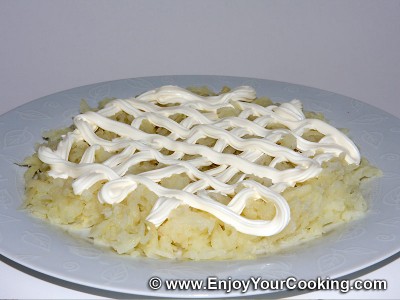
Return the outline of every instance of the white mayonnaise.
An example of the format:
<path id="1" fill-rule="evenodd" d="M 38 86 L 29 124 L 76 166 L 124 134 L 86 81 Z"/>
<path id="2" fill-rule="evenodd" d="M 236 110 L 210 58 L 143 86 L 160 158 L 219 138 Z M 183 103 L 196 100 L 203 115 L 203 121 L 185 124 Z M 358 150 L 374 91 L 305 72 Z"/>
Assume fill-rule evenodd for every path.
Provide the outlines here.
<path id="1" fill-rule="evenodd" d="M 318 176 L 323 162 L 343 153 L 347 162 L 351 164 L 360 164 L 360 154 L 353 142 L 339 130 L 320 120 L 304 118 L 301 101 L 296 100 L 276 106 L 263 107 L 252 102 L 256 97 L 255 89 L 246 86 L 240 87 L 219 96 L 202 97 L 176 86 L 164 86 L 145 93 L 135 98 L 115 100 L 107 104 L 105 108 L 97 112 L 87 112 L 74 117 L 75 130 L 65 135 L 55 151 L 43 146 L 38 151 L 40 159 L 51 166 L 50 175 L 57 178 L 75 178 L 73 185 L 74 192 L 78 195 L 99 181 L 106 180 L 98 195 L 99 202 L 112 204 L 119 203 L 141 183 L 160 197 L 146 219 L 159 227 L 166 219 L 172 210 L 183 204 L 208 212 L 243 233 L 260 236 L 268 236 L 276 234 L 283 230 L 290 220 L 290 208 L 281 193 L 288 187 Z M 253 199 L 271 200 L 277 210 L 272 220 L 251 220 L 240 216 L 247 202 Z M 193 181 L 182 190 L 164 188 L 159 183 L 162 179 L 185 172 Z M 154 159 L 166 167 L 134 175 L 126 173 L 135 164 Z M 74 142 L 84 140 L 90 145 L 78 164 L 67 161 Z M 165 128 L 171 132 L 168 136 L 147 133 L 139 129 L 145 119 L 156 126 Z M 218 118 L 218 109 L 225 107 L 239 107 L 242 111 L 237 117 Z M 95 163 L 95 152 L 99 149 L 119 152 L 102 163 Z M 295 152 L 276 143 L 287 135 L 291 135 L 296 139 L 297 147 Z M 109 119 L 121 110 L 135 117 L 130 125 Z M 318 142 L 310 142 L 301 137 L 310 128 L 318 131 L 325 136 Z M 109 141 L 96 136 L 95 131 L 99 128 L 116 133 L 119 137 Z M 212 199 L 211 193 L 220 193 L 233 198 L 227 206 Z M 248 175 L 271 179 L 272 186 L 267 187 L 249 179 Z M 212 148 L 197 143 L 198 139 L 209 137 L 218 140 Z M 265 154 L 275 158 L 268 166 L 258 165 L 257 160 Z M 279 170 L 275 166 L 281 162 L 290 162 L 295 166 L 291 169 Z M 266 128 L 269 123 L 279 123 L 289 129 L 271 130 Z M 238 155 L 222 153 L 228 145 L 242 152 Z M 187 116 L 180 124 L 169 117 L 177 113 Z M 238 173 L 241 177 L 233 184 L 227 183 Z M 170 155 L 164 155 L 159 151 L 164 148 L 174 152 Z M 185 154 L 197 156 L 190 160 L 181 160 Z M 211 165 L 218 166 L 207 171 L 198 170 Z M 242 138 L 250 134 L 253 138 Z"/>

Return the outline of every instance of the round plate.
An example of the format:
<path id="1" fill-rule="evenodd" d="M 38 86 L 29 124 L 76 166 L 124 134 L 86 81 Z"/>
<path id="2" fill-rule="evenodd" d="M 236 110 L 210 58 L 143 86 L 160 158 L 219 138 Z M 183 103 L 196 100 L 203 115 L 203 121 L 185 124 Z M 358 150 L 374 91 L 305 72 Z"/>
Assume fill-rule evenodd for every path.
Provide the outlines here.
<path id="1" fill-rule="evenodd" d="M 220 76 L 160 76 L 112 81 L 75 88 L 41 98 L 17 108 L 1 116 L 0 151 L 0 253 L 17 263 L 54 277 L 87 286 L 113 291 L 141 295 L 175 297 L 229 297 L 244 295 L 240 289 L 229 293 L 223 290 L 203 290 L 169 291 L 163 286 L 157 290 L 150 290 L 148 281 L 153 275 L 163 279 L 194 279 L 207 280 L 210 276 L 231 281 L 260 277 L 264 280 L 283 279 L 293 276 L 299 279 L 336 278 L 355 272 L 397 253 L 400 248 L 400 188 L 398 184 L 400 177 L 399 165 L 400 155 L 398 144 L 400 136 L 400 120 L 381 110 L 353 99 L 333 93 L 313 88 L 281 82 L 258 79 Z M 232 87 L 247 85 L 254 87 L 259 95 L 268 96 L 277 102 L 288 101 L 296 98 L 302 100 L 306 110 L 323 112 L 333 126 L 350 129 L 350 136 L 360 148 L 362 154 L 383 171 L 384 177 L 374 181 L 369 197 L 370 205 L 367 216 L 317 240 L 283 253 L 248 261 L 185 262 L 124 257 L 96 247 L 40 220 L 34 218 L 21 208 L 24 187 L 23 176 L 25 169 L 15 165 L 34 152 L 34 144 L 40 142 L 42 131 L 69 126 L 72 122 L 71 118 L 79 112 L 79 103 L 83 97 L 92 106 L 97 106 L 98 101 L 105 97 L 130 97 L 162 85 L 196 86 L 205 85 L 217 91 L 224 85 Z M 252 286 L 245 296 L 273 292 Z"/>

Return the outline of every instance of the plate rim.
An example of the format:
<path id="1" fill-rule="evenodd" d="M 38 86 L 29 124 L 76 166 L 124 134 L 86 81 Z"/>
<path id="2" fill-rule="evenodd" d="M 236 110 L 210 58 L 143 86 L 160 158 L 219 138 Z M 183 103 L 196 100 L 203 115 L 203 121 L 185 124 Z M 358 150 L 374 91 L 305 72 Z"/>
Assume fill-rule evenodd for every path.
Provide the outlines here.
<path id="1" fill-rule="evenodd" d="M 65 90 L 59 91 L 33 100 L 14 108 L 11 110 L 0 115 L 0 121 L 5 116 L 16 112 L 23 107 L 27 105 L 33 105 L 47 98 L 52 98 L 58 95 L 81 88 L 87 88 L 98 85 L 109 84 L 130 80 L 145 80 L 163 78 L 172 78 L 176 79 L 188 77 L 209 78 L 225 78 L 239 80 L 247 80 L 266 81 L 275 84 L 280 84 L 316 90 L 316 91 L 327 92 L 331 93 L 335 97 L 339 96 L 354 101 L 361 103 L 364 106 L 369 107 L 384 113 L 394 118 L 399 122 L 400 119 L 390 113 L 375 106 L 353 98 L 343 95 L 313 87 L 281 81 L 258 78 L 234 76 L 216 75 L 162 75 L 158 76 L 150 76 L 120 79 L 105 81 L 79 86 Z M 22 263 L 14 258 L 7 255 L 7 253 L 3 253 L 3 247 L 0 247 L 0 254 L 9 259 L 25 267 L 52 277 L 75 283 L 75 284 L 88 286 L 98 288 L 104 290 L 101 286 L 94 285 L 72 280 L 73 276 L 62 277 L 58 274 L 54 274 L 48 270 L 32 269 L 29 263 Z M 173 297 L 187 297 L 192 295 L 184 293 L 179 295 L 175 294 L 169 296 L 164 293 L 158 293 L 150 290 L 146 293 L 135 292 L 110 289 L 109 291 L 127 293 L 135 295 Z M 377 258 L 368 265 L 361 265 L 355 269 L 353 268 L 350 274 L 371 266 L 388 258 L 396 254 L 400 251 L 400 244 L 396 249 L 393 248 L 390 252 L 386 252 L 384 257 Z M 349 271 L 343 271 L 344 274 L 335 275 L 335 277 L 340 277 L 348 275 Z M 255 292 L 253 293 L 247 293 L 246 296 L 259 295 L 264 293 Z M 213 297 L 220 297 L 225 295 L 210 294 Z M 228 298 L 236 295 L 228 294 Z M 193 296 L 200 296 L 194 292 Z M 0 150 L 0 154 L 4 151 Z"/>

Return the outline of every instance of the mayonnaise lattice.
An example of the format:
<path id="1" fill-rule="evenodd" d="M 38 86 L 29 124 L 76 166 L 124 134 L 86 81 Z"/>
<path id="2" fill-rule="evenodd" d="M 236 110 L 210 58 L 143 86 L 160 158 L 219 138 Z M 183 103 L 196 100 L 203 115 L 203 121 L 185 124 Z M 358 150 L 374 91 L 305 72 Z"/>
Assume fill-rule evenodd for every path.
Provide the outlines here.
<path id="1" fill-rule="evenodd" d="M 264 107 L 253 102 L 256 97 L 255 89 L 247 86 L 239 87 L 218 96 L 203 97 L 177 86 L 163 86 L 134 98 L 113 100 L 98 112 L 87 112 L 74 117 L 75 130 L 65 135 L 54 151 L 44 146 L 40 147 L 38 153 L 40 159 L 52 167 L 48 174 L 55 178 L 74 178 L 73 187 L 74 193 L 78 195 L 100 181 L 106 181 L 98 195 L 99 202 L 112 204 L 119 203 L 140 184 L 145 186 L 159 197 L 147 219 L 156 226 L 160 226 L 168 217 L 171 211 L 183 204 L 208 212 L 243 233 L 260 236 L 268 236 L 276 234 L 283 230 L 290 220 L 290 208 L 281 193 L 288 187 L 315 177 L 321 172 L 321 163 L 342 154 L 348 163 L 360 164 L 360 154 L 353 142 L 339 130 L 318 119 L 307 119 L 303 113 L 301 101 L 296 100 L 286 103 Z M 254 199 L 271 200 L 275 207 L 275 215 L 272 220 L 253 220 L 240 216 L 247 202 Z M 162 187 L 159 183 L 162 179 L 185 172 L 192 182 L 181 190 Z M 133 175 L 128 173 L 129 168 L 141 162 L 157 160 L 163 167 Z M 76 141 L 85 141 L 89 145 L 78 164 L 69 161 L 69 154 Z M 139 129 L 145 120 L 158 127 L 167 129 L 170 133 L 166 135 L 151 134 Z M 315 130 L 323 134 L 323 138 L 314 143 L 301 137 L 307 130 Z M 95 163 L 96 151 L 101 148 L 115 154 L 102 163 Z M 236 116 L 222 118 L 218 117 L 218 110 L 227 107 L 238 109 L 240 113 Z M 130 125 L 109 118 L 121 111 L 134 117 Z M 296 149 L 292 149 L 279 145 L 278 141 L 290 134 L 296 141 Z M 95 133 L 98 128 L 115 133 L 117 137 L 111 140 L 102 139 Z M 212 193 L 219 193 L 231 197 L 229 204 L 225 205 L 213 199 Z M 251 179 L 250 175 L 270 179 L 272 184 L 268 187 Z M 211 148 L 197 142 L 207 137 L 217 140 Z M 269 165 L 262 165 L 256 162 L 265 154 L 273 158 Z M 278 170 L 277 165 L 282 162 L 290 162 L 293 168 Z M 286 129 L 268 129 L 268 124 L 282 124 Z M 229 146 L 240 152 L 236 155 L 223 152 Z M 181 122 L 174 121 L 171 117 L 179 113 L 185 117 Z M 163 148 L 172 152 L 168 155 L 161 153 Z"/>

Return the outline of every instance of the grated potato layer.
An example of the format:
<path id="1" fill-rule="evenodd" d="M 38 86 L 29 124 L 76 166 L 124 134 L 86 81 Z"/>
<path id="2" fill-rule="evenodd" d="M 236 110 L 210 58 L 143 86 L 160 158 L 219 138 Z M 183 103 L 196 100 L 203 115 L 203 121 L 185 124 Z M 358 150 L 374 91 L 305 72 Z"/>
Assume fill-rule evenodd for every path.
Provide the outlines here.
<path id="1" fill-rule="evenodd" d="M 367 204 L 361 192 L 362 181 L 379 175 L 380 171 L 363 159 L 360 165 L 348 165 L 342 156 L 323 163 L 323 171 L 315 178 L 286 189 L 282 194 L 289 204 L 291 212 L 291 221 L 281 233 L 268 237 L 260 237 L 243 234 L 208 213 L 183 205 L 174 210 L 166 221 L 158 228 L 145 220 L 157 200 L 157 196 L 145 187 L 141 185 L 122 202 L 114 205 L 100 203 L 96 194 L 105 182 L 100 182 L 79 196 L 74 194 L 72 188 L 72 178 L 64 179 L 55 179 L 48 175 L 49 166 L 40 161 L 36 153 L 23 162 L 28 168 L 25 174 L 26 188 L 25 208 L 37 217 L 48 220 L 52 224 L 62 225 L 75 230 L 90 229 L 88 238 L 96 244 L 108 246 L 119 254 L 157 258 L 201 260 L 250 259 L 262 254 L 271 254 L 286 248 L 292 247 L 321 236 L 339 225 L 362 217 L 367 212 Z M 269 201 L 255 200 L 248 203 L 241 215 L 248 218 L 268 220 L 274 218 L 275 208 Z M 162 180 L 160 184 L 168 188 L 182 189 L 192 181 L 186 174 L 178 174 Z M 70 128 L 45 133 L 46 145 L 54 149 L 65 133 L 75 128 Z M 89 145 L 82 141 L 73 145 L 69 159 L 73 162 L 78 162 Z M 142 162 L 132 167 L 128 173 L 135 174 L 161 167 L 157 161 Z M 168 135 L 169 132 L 145 121 L 140 129 L 147 132 Z M 102 162 L 114 154 L 101 149 L 96 152 L 96 162 Z M 132 123 L 132 116 L 121 112 L 112 117 L 116 120 L 127 123 Z M 321 137 L 320 132 L 308 131 L 302 136 L 311 141 L 318 141 Z M 110 132 L 100 129 L 95 134 L 109 140 L 116 138 Z M 239 113 L 231 109 L 222 109 L 218 112 L 220 116 L 231 116 Z M 294 148 L 293 140 L 289 135 L 279 142 L 290 148 Z M 191 90 L 201 95 L 209 95 L 213 93 L 205 88 L 192 88 Z M 231 199 L 225 195 L 214 194 L 214 199 L 225 204 Z M 257 98 L 255 102 L 266 107 L 273 103 L 267 98 Z M 201 144 L 211 146 L 216 142 L 212 138 L 201 139 Z M 268 165 L 272 158 L 264 155 L 257 163 Z M 268 186 L 272 183 L 268 180 L 250 176 L 248 177 Z M 307 117 L 324 119 L 321 115 L 307 112 Z M 292 167 L 283 163 L 276 168 L 283 169 Z M 177 114 L 174 119 L 179 122 L 185 117 Z M 80 108 L 85 111 L 90 109 L 84 102 Z M 225 152 L 235 153 L 235 149 L 228 147 Z M 100 103 L 100 108 L 108 101 Z M 272 129 L 275 124 L 271 124 L 268 128 Z M 220 92 L 227 92 L 226 88 Z"/>

